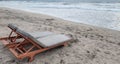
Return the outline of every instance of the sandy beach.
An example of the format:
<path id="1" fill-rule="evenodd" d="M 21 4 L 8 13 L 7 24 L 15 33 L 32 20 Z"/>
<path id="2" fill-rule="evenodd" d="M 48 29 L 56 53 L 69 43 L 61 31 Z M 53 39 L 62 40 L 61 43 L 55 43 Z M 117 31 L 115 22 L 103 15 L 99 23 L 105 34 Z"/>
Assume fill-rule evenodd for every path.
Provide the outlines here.
<path id="1" fill-rule="evenodd" d="M 29 63 L 25 61 L 27 59 L 21 60 L 17 60 L 10 51 L 6 48 L 5 49 L 2 43 L 0 43 L 0 64 L 120 64 L 120 31 L 116 31 L 104 28 L 101 28 L 84 24 L 71 22 L 69 21 L 54 17 L 42 14 L 33 13 L 20 10 L 16 10 L 7 8 L 0 8 L 0 37 L 3 37 L 8 36 L 11 30 L 6 26 L 10 23 L 12 23 L 16 25 L 20 28 L 24 30 L 24 31 L 28 31 L 32 32 L 37 31 L 50 31 L 52 32 L 64 34 L 69 36 L 73 38 L 74 39 L 71 43 L 70 41 L 69 44 L 67 47 L 63 47 L 54 49 L 38 54 L 33 62 Z"/>

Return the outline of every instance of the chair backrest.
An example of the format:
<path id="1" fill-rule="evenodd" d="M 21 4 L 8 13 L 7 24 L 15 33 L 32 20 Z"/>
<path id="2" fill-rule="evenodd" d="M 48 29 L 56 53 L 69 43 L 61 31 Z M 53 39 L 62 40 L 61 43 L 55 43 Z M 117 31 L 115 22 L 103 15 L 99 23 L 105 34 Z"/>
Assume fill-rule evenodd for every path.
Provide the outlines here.
<path id="1" fill-rule="evenodd" d="M 34 42 L 38 43 L 39 41 L 34 38 L 33 36 L 26 32 L 20 29 L 14 25 L 12 24 L 8 24 L 8 27 L 13 30 L 13 31 L 21 36 L 26 39 L 26 38 Z"/>
<path id="2" fill-rule="evenodd" d="M 14 25 L 12 24 L 8 24 L 8 27 L 13 30 L 15 30 L 15 32 L 20 34 L 26 37 L 33 38 L 35 38 L 31 36 L 31 35 L 20 29 Z"/>
<path id="3" fill-rule="evenodd" d="M 17 33 L 23 37 L 24 38 L 26 38 L 33 41 L 34 42 L 38 43 L 40 41 L 36 40 L 37 39 L 28 33 L 18 28 L 17 27 L 16 33 Z"/>
<path id="4" fill-rule="evenodd" d="M 8 27 L 13 30 L 17 30 L 18 29 L 15 25 L 11 24 L 8 24 Z"/>

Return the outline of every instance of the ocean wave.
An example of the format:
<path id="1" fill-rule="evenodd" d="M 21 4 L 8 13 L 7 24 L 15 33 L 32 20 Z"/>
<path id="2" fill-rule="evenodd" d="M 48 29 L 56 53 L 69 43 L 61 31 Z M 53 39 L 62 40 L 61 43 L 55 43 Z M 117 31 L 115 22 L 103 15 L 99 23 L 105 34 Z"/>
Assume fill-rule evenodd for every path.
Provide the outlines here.
<path id="1" fill-rule="evenodd" d="M 33 12 L 37 13 L 41 13 L 54 16 L 68 20 L 74 21 L 75 22 L 88 24 L 96 26 L 108 28 L 113 29 L 119 30 L 120 28 L 120 21 L 117 19 L 120 18 L 120 3 L 68 3 L 62 2 L 58 3 L 54 2 L 53 4 L 53 2 L 51 3 L 45 2 L 47 3 L 41 2 L 31 2 L 21 1 L 23 2 L 17 1 L 12 1 L 8 2 L 4 1 L 1 2 L 0 0 L 0 7 L 7 7 L 17 9 Z"/>

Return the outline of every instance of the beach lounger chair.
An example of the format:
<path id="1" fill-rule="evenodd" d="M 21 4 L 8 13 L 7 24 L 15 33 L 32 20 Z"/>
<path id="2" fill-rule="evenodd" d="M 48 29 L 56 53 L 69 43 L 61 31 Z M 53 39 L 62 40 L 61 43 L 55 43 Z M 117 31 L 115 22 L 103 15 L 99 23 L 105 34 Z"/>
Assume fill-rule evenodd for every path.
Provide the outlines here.
<path id="1" fill-rule="evenodd" d="M 51 32 L 38 32 L 32 33 L 26 32 L 11 24 L 9 24 L 8 27 L 12 30 L 9 36 L 8 37 L 0 38 L 0 40 L 5 46 L 6 47 L 12 52 L 15 56 L 16 57 L 19 59 L 28 58 L 30 63 L 32 61 L 34 60 L 34 56 L 37 54 L 50 49 L 60 46 L 66 46 L 67 44 L 71 39 L 70 37 L 60 34 L 56 34 Z M 12 35 L 14 33 L 17 35 Z"/>

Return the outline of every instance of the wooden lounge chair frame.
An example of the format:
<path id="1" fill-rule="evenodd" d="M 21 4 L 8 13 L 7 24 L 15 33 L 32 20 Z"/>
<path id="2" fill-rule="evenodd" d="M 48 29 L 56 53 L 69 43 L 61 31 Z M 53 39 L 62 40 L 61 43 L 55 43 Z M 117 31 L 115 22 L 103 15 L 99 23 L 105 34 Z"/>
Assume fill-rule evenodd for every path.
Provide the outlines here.
<path id="1" fill-rule="evenodd" d="M 24 35 L 17 32 L 16 33 L 16 29 L 13 29 L 9 27 L 12 31 L 11 32 L 8 37 L 0 38 L 0 40 L 5 46 L 6 47 L 14 54 L 12 55 L 16 55 L 14 56 L 20 60 L 24 58 L 28 58 L 30 63 L 32 61 L 34 60 L 34 56 L 37 54 L 45 51 L 59 46 L 67 46 L 67 42 L 69 41 L 63 42 L 63 43 L 48 47 L 43 47 L 39 45 L 31 39 L 25 36 Z M 17 41 L 18 39 L 22 39 L 22 41 L 18 42 Z M 14 33 L 17 35 L 15 36 L 11 35 Z M 26 49 L 25 46 L 26 48 L 29 44 L 29 48 Z"/>

